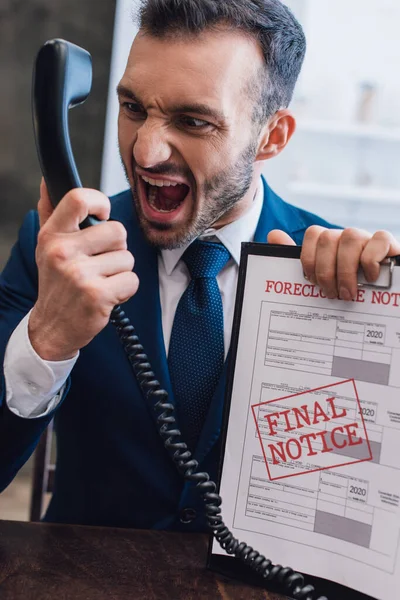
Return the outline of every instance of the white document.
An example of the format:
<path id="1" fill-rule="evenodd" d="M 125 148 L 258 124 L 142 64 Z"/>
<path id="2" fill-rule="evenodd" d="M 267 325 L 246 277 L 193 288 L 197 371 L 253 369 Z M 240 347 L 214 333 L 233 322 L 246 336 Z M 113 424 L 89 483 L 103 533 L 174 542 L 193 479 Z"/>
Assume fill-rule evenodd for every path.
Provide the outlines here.
<path id="1" fill-rule="evenodd" d="M 225 522 L 240 541 L 244 541 L 273 561 L 301 572 L 331 580 L 381 600 L 400 598 L 400 267 L 394 267 L 392 287 L 388 290 L 362 288 L 355 302 L 323 299 L 319 290 L 304 279 L 300 260 L 250 255 L 248 259 L 220 493 L 223 499 L 222 514 Z M 214 540 L 212 554 L 225 554 Z"/>

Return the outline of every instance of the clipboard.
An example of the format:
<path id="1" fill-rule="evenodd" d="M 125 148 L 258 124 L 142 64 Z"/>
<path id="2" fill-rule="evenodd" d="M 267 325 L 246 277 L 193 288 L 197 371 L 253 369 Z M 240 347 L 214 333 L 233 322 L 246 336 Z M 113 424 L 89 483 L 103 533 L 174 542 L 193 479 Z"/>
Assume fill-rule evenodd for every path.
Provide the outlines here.
<path id="1" fill-rule="evenodd" d="M 222 446 L 217 483 L 218 489 L 225 501 L 222 505 L 222 515 L 225 521 L 224 506 L 227 504 L 221 484 L 224 472 L 228 436 L 231 435 L 228 426 L 231 418 L 232 400 L 241 330 L 243 323 L 243 306 L 246 290 L 249 261 L 254 257 L 260 257 L 268 262 L 269 257 L 277 259 L 300 259 L 301 247 L 291 246 L 282 246 L 254 243 L 242 243 L 242 249 L 232 333 L 231 350 L 228 368 L 228 373 L 222 431 Z M 211 538 L 209 546 L 207 567 L 211 570 L 232 578 L 247 582 L 252 585 L 260 586 L 272 592 L 279 592 L 279 586 L 265 581 L 247 566 L 234 557 L 219 553 L 215 551 L 215 543 Z M 327 577 L 318 577 L 310 571 L 303 571 L 306 581 L 315 587 L 317 593 L 316 597 L 324 595 L 330 600 L 375 600 L 375 596 L 371 596 L 331 580 Z M 363 298 L 364 290 L 373 290 L 376 298 L 384 298 L 386 303 L 387 296 L 381 294 L 389 294 L 392 286 L 395 269 L 400 263 L 399 256 L 386 261 L 382 265 L 380 278 L 373 284 L 368 283 L 360 270 L 359 277 L 359 297 Z M 274 544 L 270 540 L 267 549 L 253 546 L 273 562 L 277 562 Z M 239 540 L 248 542 L 245 531 L 241 530 Z M 289 288 L 293 292 L 299 292 L 300 288 Z M 305 287 L 308 283 L 302 276 L 302 282 Z M 229 519 L 226 522 L 229 528 L 232 524 Z M 290 565 L 297 571 L 302 571 L 294 565 Z M 298 545 L 300 553 L 303 546 Z M 400 307 L 398 319 L 400 324 Z M 400 427 L 399 429 L 399 445 L 400 443 Z M 233 533 L 237 535 L 236 528 Z M 377 328 L 375 334 L 379 333 Z M 307 473 L 303 474 L 308 477 Z"/>

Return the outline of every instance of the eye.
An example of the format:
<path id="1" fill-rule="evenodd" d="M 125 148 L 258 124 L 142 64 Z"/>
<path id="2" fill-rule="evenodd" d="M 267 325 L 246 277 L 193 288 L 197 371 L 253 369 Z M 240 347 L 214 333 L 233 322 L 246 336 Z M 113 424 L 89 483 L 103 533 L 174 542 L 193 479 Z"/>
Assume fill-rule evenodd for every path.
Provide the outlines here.
<path id="1" fill-rule="evenodd" d="M 203 129 L 208 127 L 212 127 L 212 124 L 206 121 L 192 117 L 182 117 L 181 120 L 184 126 L 188 127 L 192 129 Z"/>
<path id="2" fill-rule="evenodd" d="M 138 103 L 130 102 L 123 102 L 123 106 L 130 114 L 135 115 L 141 115 L 145 114 L 145 112 L 143 108 Z"/>

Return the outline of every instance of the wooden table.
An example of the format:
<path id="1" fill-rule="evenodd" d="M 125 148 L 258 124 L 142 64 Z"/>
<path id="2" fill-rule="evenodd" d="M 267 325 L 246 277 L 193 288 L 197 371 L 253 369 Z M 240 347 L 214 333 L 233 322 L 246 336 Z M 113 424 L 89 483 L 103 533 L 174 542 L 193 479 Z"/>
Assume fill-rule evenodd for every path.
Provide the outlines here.
<path id="1" fill-rule="evenodd" d="M 207 550 L 207 537 L 202 535 L 62 525 L 0 521 L 0 600 L 208 600 L 283 600 L 283 597 L 225 579 L 205 569 Z"/>

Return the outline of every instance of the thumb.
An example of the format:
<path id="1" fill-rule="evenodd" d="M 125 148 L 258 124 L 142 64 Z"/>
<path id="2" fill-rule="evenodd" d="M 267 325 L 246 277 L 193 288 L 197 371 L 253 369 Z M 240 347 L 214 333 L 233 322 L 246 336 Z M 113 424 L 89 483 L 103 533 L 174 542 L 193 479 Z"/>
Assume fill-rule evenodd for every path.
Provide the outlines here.
<path id="1" fill-rule="evenodd" d="M 287 234 L 284 232 L 280 230 L 272 230 L 268 235 L 267 241 L 269 244 L 282 245 L 288 245 L 295 246 L 296 244 L 292 238 Z"/>
<path id="2" fill-rule="evenodd" d="M 44 178 L 42 176 L 40 187 L 40 198 L 38 204 L 38 211 L 40 224 L 40 228 L 42 228 L 54 211 L 47 188 Z"/>

